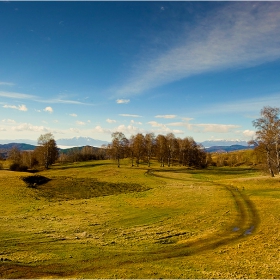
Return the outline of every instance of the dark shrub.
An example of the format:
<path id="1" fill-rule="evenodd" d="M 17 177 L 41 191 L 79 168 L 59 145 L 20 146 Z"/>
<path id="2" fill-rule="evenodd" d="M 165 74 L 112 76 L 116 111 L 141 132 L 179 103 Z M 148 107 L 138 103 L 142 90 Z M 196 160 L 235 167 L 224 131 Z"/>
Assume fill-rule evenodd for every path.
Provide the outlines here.
<path id="1" fill-rule="evenodd" d="M 28 170 L 28 167 L 26 165 L 22 165 L 18 163 L 14 163 L 10 165 L 10 170 L 13 171 L 23 171 L 23 172 Z"/>
<path id="2" fill-rule="evenodd" d="M 44 184 L 51 180 L 51 179 L 48 178 L 40 175 L 33 175 L 35 176 L 30 176 L 22 178 L 22 179 L 28 186 L 29 187 L 35 188 L 40 185 Z"/>

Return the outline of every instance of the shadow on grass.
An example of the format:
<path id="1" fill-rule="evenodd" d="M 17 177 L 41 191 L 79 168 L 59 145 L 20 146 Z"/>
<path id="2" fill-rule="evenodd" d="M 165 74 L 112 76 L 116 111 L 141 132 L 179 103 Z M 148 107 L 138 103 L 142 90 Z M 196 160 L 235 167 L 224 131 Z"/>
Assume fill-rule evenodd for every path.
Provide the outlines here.
<path id="1" fill-rule="evenodd" d="M 55 165 L 50 168 L 53 170 L 65 170 L 79 168 L 83 169 L 96 167 L 98 166 L 102 166 L 111 165 L 113 164 L 109 162 L 103 163 L 105 162 L 99 162 L 93 161 L 95 162 L 84 164 L 83 162 L 79 162 L 63 164 Z"/>
<path id="2" fill-rule="evenodd" d="M 62 201 L 76 199 L 89 199 L 95 197 L 123 194 L 123 193 L 140 192 L 145 191 L 151 189 L 136 183 L 126 183 L 118 182 L 120 183 L 101 182 L 96 179 L 88 178 L 78 178 L 66 177 L 58 176 L 60 177 L 45 180 L 44 183 L 36 185 L 36 188 L 34 188 L 34 196 L 44 198 L 50 201 Z M 32 180 L 29 177 L 29 181 L 32 181 L 32 185 L 35 178 Z"/>

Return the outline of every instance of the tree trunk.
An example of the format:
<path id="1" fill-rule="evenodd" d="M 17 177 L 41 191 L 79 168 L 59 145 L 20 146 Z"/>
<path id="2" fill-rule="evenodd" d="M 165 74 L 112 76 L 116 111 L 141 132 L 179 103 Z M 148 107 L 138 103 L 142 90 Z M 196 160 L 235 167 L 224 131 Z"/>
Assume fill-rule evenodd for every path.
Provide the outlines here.
<path id="1" fill-rule="evenodd" d="M 274 177 L 274 174 L 271 163 L 270 152 L 269 148 L 266 147 L 267 159 L 267 163 L 269 171 L 271 175 L 271 177 Z"/>

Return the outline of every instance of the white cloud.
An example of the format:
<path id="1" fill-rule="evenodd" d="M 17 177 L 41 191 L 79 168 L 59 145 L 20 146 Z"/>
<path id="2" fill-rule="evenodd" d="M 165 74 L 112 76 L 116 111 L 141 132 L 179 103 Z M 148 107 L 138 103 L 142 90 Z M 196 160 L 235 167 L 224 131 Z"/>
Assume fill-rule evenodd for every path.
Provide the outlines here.
<path id="1" fill-rule="evenodd" d="M 76 128 L 70 128 L 69 131 L 72 132 L 76 133 L 80 133 L 80 130 Z"/>
<path id="2" fill-rule="evenodd" d="M 14 124 L 16 123 L 16 121 L 11 119 L 3 119 L 2 121 L 3 123 Z"/>
<path id="3" fill-rule="evenodd" d="M 163 53 L 159 53 L 152 58 L 150 54 L 135 63 L 136 67 L 132 71 L 131 76 L 123 86 L 117 90 L 117 94 L 125 96 L 142 93 L 143 91 L 198 74 L 213 71 L 218 71 L 240 67 L 244 68 L 258 65 L 276 60 L 280 58 L 280 8 L 279 3 L 270 1 L 268 2 L 263 1 L 259 2 L 242 1 L 227 3 L 212 10 L 205 14 L 203 18 L 198 18 L 195 27 L 190 30 L 187 25 L 185 33 L 178 34 L 178 38 L 183 38 L 175 45 L 170 42 L 171 48 Z"/>
<path id="4" fill-rule="evenodd" d="M 80 121 L 76 121 L 76 124 L 81 125 L 85 125 L 85 122 Z"/>
<path id="5" fill-rule="evenodd" d="M 139 115 L 126 114 L 119 114 L 120 116 L 127 117 L 143 117 Z"/>
<path id="6" fill-rule="evenodd" d="M 244 136 L 248 139 L 248 138 L 253 139 L 255 135 L 255 131 L 249 130 L 244 130 L 243 133 Z"/>
<path id="7" fill-rule="evenodd" d="M 133 134 L 133 135 L 138 133 L 142 133 L 143 131 L 143 130 L 138 128 L 138 127 L 131 125 L 126 126 L 124 125 L 120 125 L 113 131 L 123 132 L 125 134 L 131 134 L 129 135 Z"/>
<path id="8" fill-rule="evenodd" d="M 142 122 L 137 122 L 133 120 L 129 121 L 133 124 L 143 125 L 142 124 Z"/>
<path id="9" fill-rule="evenodd" d="M 158 115 L 154 117 L 156 118 L 160 118 L 171 119 L 176 117 L 176 115 Z"/>
<path id="10" fill-rule="evenodd" d="M 153 127 L 163 127 L 166 125 L 162 124 L 161 124 L 155 121 L 151 121 L 147 123 L 149 124 Z"/>
<path id="11" fill-rule="evenodd" d="M 118 99 L 117 98 L 116 103 L 121 104 L 126 104 L 130 102 L 130 99 Z"/>
<path id="12" fill-rule="evenodd" d="M 111 123 L 116 123 L 116 120 L 110 119 L 108 118 L 106 121 L 106 122 Z"/>
<path id="13" fill-rule="evenodd" d="M 19 106 L 11 105 L 4 105 L 3 108 L 8 108 L 15 109 L 21 111 L 27 111 L 28 110 L 26 106 L 27 105 L 17 105 Z"/>
<path id="14" fill-rule="evenodd" d="M 53 113 L 53 111 L 52 107 L 48 107 L 50 106 L 47 107 L 43 110 L 46 112 Z"/>
<path id="15" fill-rule="evenodd" d="M 17 126 L 12 127 L 12 130 L 17 131 L 25 131 L 42 132 L 47 132 L 50 130 L 43 126 L 35 126 L 31 124 L 27 123 L 22 123 L 24 124 L 21 124 Z"/>
<path id="16" fill-rule="evenodd" d="M 60 122 L 57 120 L 52 121 L 55 123 L 56 123 Z"/>
<path id="17" fill-rule="evenodd" d="M 174 123 L 168 123 L 169 126 L 183 126 L 186 124 L 182 122 L 176 122 Z"/>
<path id="18" fill-rule="evenodd" d="M 206 132 L 223 133 L 227 133 L 231 131 L 240 127 L 239 125 L 233 125 L 215 124 L 189 124 L 190 123 L 186 124 L 186 126 L 188 129 L 196 132 Z"/>
<path id="19" fill-rule="evenodd" d="M 77 114 L 73 113 L 74 114 L 68 114 L 73 117 L 77 117 Z"/>
<path id="20" fill-rule="evenodd" d="M 99 126 L 96 126 L 93 130 L 94 132 L 101 133 L 106 133 L 111 134 L 113 131 L 109 129 L 102 128 L 102 127 L 98 125 Z"/>
<path id="21" fill-rule="evenodd" d="M 0 131 L 6 131 L 6 129 L 5 128 L 1 128 L 0 126 Z"/>
<path id="22" fill-rule="evenodd" d="M 151 121 L 147 123 L 150 124 L 153 128 L 157 128 L 158 129 L 153 129 L 153 133 L 154 132 L 158 134 L 165 134 L 170 133 L 179 134 L 183 134 L 184 132 L 184 131 L 176 129 L 171 129 L 165 124 L 159 123 L 155 121 Z"/>

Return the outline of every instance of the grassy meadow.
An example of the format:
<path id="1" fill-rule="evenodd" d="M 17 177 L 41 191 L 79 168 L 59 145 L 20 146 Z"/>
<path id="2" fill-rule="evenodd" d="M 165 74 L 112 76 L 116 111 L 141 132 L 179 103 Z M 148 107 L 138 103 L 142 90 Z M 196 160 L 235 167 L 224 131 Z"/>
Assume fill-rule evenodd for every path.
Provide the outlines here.
<path id="1" fill-rule="evenodd" d="M 35 173 L 50 179 L 46 184 L 30 188 L 21 178 L 35 174 L 0 170 L 0 278 L 267 278 L 279 278 L 280 274 L 280 176 L 272 178 L 248 167 L 222 168 L 215 167 L 203 170 L 195 170 L 177 166 L 160 168 L 158 162 L 153 162 L 150 168 L 143 164 L 138 167 L 132 167 L 123 161 L 119 169 L 113 161 L 92 161 L 52 166 L 49 170 Z"/>

